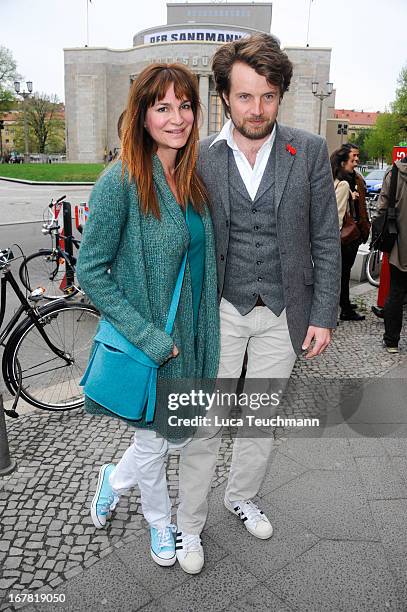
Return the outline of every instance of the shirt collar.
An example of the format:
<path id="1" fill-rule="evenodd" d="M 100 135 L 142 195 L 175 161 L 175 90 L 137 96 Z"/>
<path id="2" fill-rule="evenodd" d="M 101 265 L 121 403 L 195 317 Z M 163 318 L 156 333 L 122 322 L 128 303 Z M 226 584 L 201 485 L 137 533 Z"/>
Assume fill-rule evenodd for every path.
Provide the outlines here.
<path id="1" fill-rule="evenodd" d="M 234 126 L 230 118 L 224 125 L 216 138 L 214 139 L 209 148 L 210 148 L 216 143 L 220 141 L 225 140 L 227 144 L 232 150 L 236 151 L 240 151 L 234 140 L 233 131 Z M 271 149 L 274 143 L 276 135 L 276 124 L 275 122 L 272 132 L 262 146 L 261 149 L 268 147 Z"/>

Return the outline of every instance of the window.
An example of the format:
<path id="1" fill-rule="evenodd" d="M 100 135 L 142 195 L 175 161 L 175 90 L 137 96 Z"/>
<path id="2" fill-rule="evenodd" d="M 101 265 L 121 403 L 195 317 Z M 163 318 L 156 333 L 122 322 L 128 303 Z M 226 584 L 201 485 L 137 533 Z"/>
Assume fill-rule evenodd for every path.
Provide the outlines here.
<path id="1" fill-rule="evenodd" d="M 220 131 L 224 123 L 225 118 L 223 108 L 221 101 L 219 97 L 215 91 L 209 91 L 209 118 L 208 133 L 212 134 L 216 133 Z"/>

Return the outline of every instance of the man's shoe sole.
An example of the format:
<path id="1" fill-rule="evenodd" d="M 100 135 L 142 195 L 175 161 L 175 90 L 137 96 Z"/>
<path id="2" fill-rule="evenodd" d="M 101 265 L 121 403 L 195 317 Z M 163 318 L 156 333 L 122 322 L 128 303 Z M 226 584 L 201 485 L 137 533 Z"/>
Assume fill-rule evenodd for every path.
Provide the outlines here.
<path id="1" fill-rule="evenodd" d="M 102 485 L 104 475 L 107 468 L 109 464 L 104 465 L 99 471 L 99 475 L 95 494 L 92 500 L 91 505 L 91 516 L 94 526 L 98 529 L 104 528 L 107 524 L 102 524 L 99 519 L 96 511 L 97 499 L 100 492 L 100 488 Z M 106 519 L 110 516 L 107 515 Z"/>
<path id="2" fill-rule="evenodd" d="M 249 533 L 258 539 L 266 540 L 271 538 L 273 534 L 273 527 L 271 526 L 272 532 L 271 530 L 271 534 L 266 536 L 262 536 L 258 534 L 253 531 L 247 526 L 246 525 L 246 521 L 243 521 L 235 512 L 235 511 L 228 506 L 226 500 L 224 500 L 224 504 L 226 508 L 227 509 L 237 518 L 238 518 L 240 522 L 244 524 L 244 526 Z"/>
<path id="3" fill-rule="evenodd" d="M 192 570 L 188 569 L 183 565 L 182 564 L 178 558 L 178 562 L 180 566 L 184 572 L 189 574 L 194 575 L 201 573 L 204 564 L 203 563 L 202 567 L 196 570 Z"/>
<path id="4" fill-rule="evenodd" d="M 175 553 L 172 558 L 168 559 L 164 559 L 156 555 L 152 549 L 150 547 L 151 556 L 154 561 L 159 565 L 164 567 L 168 567 L 173 565 L 175 564 L 177 559 Z"/>

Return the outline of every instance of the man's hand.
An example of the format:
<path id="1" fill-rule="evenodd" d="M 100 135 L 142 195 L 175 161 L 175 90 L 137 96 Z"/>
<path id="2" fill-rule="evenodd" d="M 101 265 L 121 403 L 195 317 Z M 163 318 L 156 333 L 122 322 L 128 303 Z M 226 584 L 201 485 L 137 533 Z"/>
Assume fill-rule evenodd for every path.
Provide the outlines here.
<path id="1" fill-rule="evenodd" d="M 306 359 L 310 359 L 316 356 L 321 354 L 327 347 L 331 341 L 332 333 L 331 329 L 327 328 L 323 328 L 314 326 L 309 326 L 306 337 L 301 348 L 308 351 L 305 356 Z M 309 347 L 313 341 L 312 349 Z"/>
<path id="2" fill-rule="evenodd" d="M 171 355 L 170 354 L 170 358 L 174 358 L 178 356 L 179 352 L 179 351 L 175 344 L 174 344 Z"/>

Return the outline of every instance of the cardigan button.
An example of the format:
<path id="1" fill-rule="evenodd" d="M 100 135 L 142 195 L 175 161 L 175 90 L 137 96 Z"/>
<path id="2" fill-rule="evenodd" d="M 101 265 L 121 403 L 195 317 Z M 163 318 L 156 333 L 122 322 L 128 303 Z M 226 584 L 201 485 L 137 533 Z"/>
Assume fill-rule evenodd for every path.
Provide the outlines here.
<path id="1" fill-rule="evenodd" d="M 220 260 L 223 261 L 224 261 L 225 258 L 223 254 L 220 255 Z"/>

